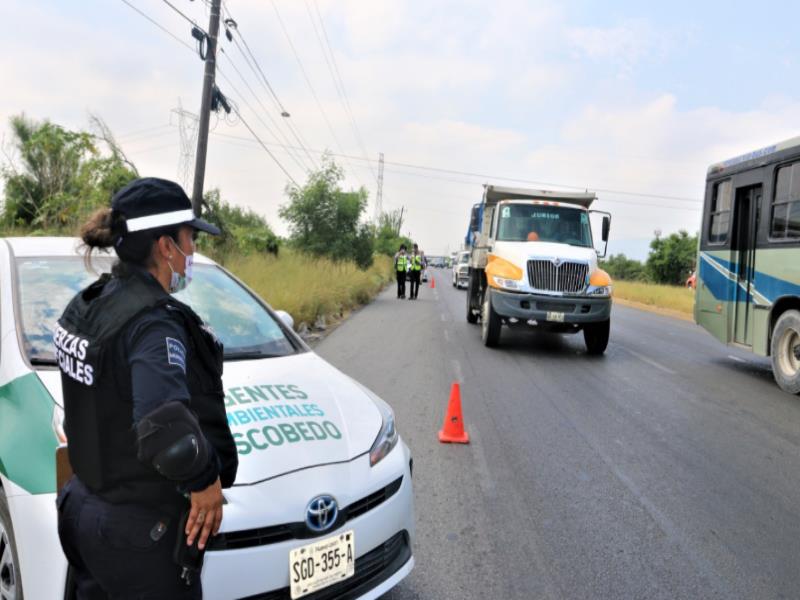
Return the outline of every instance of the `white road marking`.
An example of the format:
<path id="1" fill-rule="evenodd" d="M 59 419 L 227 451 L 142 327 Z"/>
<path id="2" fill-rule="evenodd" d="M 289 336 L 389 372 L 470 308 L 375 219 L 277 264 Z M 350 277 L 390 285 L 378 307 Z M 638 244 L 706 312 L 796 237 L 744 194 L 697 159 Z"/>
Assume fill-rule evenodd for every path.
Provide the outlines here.
<path id="1" fill-rule="evenodd" d="M 458 360 L 452 358 L 451 362 L 456 381 L 461 382 L 464 380 L 462 371 L 461 366 Z"/>
<path id="2" fill-rule="evenodd" d="M 742 363 L 747 363 L 747 361 L 739 357 L 732 355 L 728 355 L 729 358 L 735 361 Z"/>
<path id="3" fill-rule="evenodd" d="M 447 321 L 447 317 L 446 314 L 442 313 L 441 312 L 440 317 L 442 322 L 446 322 Z"/>
<path id="4" fill-rule="evenodd" d="M 470 449 L 475 457 L 473 463 L 478 476 L 478 482 L 484 494 L 488 496 L 495 496 L 495 483 L 493 479 L 486 459 L 480 434 L 476 427 L 467 427 L 468 433 L 470 437 Z"/>
<path id="5" fill-rule="evenodd" d="M 677 375 L 676 371 L 673 370 L 667 367 L 648 357 L 628 348 L 623 346 L 619 346 L 629 353 L 640 360 L 662 371 L 672 375 Z"/>
<path id="6" fill-rule="evenodd" d="M 450 340 L 450 336 L 448 330 L 444 329 L 443 332 L 444 337 L 447 342 L 451 341 Z"/>

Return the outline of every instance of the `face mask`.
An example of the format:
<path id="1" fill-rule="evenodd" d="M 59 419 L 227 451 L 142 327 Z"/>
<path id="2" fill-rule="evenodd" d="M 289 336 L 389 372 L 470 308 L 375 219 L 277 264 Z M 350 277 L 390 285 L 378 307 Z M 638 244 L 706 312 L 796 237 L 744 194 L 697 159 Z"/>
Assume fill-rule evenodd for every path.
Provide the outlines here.
<path id="1" fill-rule="evenodd" d="M 182 291 L 188 286 L 192 279 L 193 263 L 193 254 L 185 255 L 174 241 L 173 242 L 176 248 L 184 258 L 185 261 L 184 276 L 175 271 L 170 262 L 168 260 L 168 264 L 171 270 L 171 277 L 169 287 L 169 293 L 172 294 Z"/>

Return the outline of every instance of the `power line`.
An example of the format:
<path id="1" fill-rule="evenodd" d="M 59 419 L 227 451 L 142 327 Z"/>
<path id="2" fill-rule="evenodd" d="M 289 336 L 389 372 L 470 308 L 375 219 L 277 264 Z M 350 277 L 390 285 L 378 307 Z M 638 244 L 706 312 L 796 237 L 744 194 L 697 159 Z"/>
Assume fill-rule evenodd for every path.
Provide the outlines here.
<path id="1" fill-rule="evenodd" d="M 222 7 L 227 14 L 226 28 L 229 26 L 236 31 L 236 37 L 232 34 L 229 36 L 235 44 L 259 82 L 269 95 L 282 118 L 284 123 L 316 170 L 319 167 L 307 149 L 307 144 L 298 130 L 289 119 L 290 115 L 281 101 L 264 72 L 259 62 L 252 51 L 244 35 L 241 31 L 237 22 L 231 14 L 225 3 Z M 246 53 L 239 44 L 238 39 L 242 40 Z"/>
<path id="2" fill-rule="evenodd" d="M 419 170 L 479 178 L 485 180 L 498 180 L 537 185 L 548 187 L 558 187 L 570 189 L 585 190 L 588 186 L 580 186 L 549 182 L 544 182 L 510 177 L 494 174 L 479 173 L 455 170 L 409 163 L 384 160 L 385 165 L 389 165 Z M 595 188 L 588 187 L 595 191 L 603 193 L 681 202 L 698 204 L 702 201 L 696 198 L 692 198 L 613 189 Z M 393 169 L 387 169 L 387 171 L 399 174 L 404 174 L 412 176 L 423 177 L 458 183 L 467 183 L 472 184 L 479 183 L 463 179 L 458 180 L 419 174 Z M 372 159 L 349 155 L 330 153 L 332 157 L 347 158 L 363 161 L 378 162 Z M 322 155 L 325 151 L 311 149 L 310 151 Z M 226 136 L 236 139 L 247 139 L 234 136 Z M 659 206 L 654 204 L 641 204 L 645 206 Z M 666 204 L 661 206 L 669 208 Z"/>
<path id="3" fill-rule="evenodd" d="M 242 50 L 235 38 L 234 39 L 235 44 L 242 54 L 256 77 L 269 93 L 278 109 L 279 113 L 287 127 L 314 167 L 317 168 L 318 166 L 309 152 L 307 148 L 307 144 L 299 132 L 290 119 L 290 115 L 274 91 L 268 80 L 264 74 L 262 69 L 243 37 L 242 40 L 248 53 L 252 59 L 252 65 Z"/>
<path id="4" fill-rule="evenodd" d="M 356 141 L 365 157 L 369 156 L 364 144 L 348 98 L 342 77 L 324 23 L 317 1 L 313 0 L 316 12 L 325 43 L 323 44 L 318 33 L 310 8 L 308 0 L 305 0 L 306 7 L 310 17 L 324 56 L 339 96 L 345 109 L 345 112 L 349 118 L 355 135 Z M 370 170 L 377 181 L 378 177 L 372 167 Z M 330 63 L 325 52 L 325 46 L 330 56 Z M 333 66 L 331 70 L 331 62 Z"/>
<path id="5" fill-rule="evenodd" d="M 259 105 L 265 113 L 276 130 L 287 146 L 291 146 L 291 143 L 279 124 L 272 115 L 270 110 L 262 103 L 258 95 L 249 84 L 246 79 L 232 63 L 232 65 L 244 82 Z M 234 38 L 234 43 L 250 68 L 256 75 L 257 80 L 259 77 L 255 68 L 248 57 L 241 48 Z M 301 145 L 301 149 L 308 157 L 312 164 L 316 169 L 316 164 L 310 154 L 305 147 Z M 303 171 L 309 171 L 308 167 L 303 162 Z M 232 58 L 228 57 L 228 60 L 232 62 Z M 295 136 L 299 143 L 299 138 L 295 135 Z M 287 113 L 283 111 L 282 115 Z M 296 157 L 294 160 L 297 161 Z"/>
<path id="6" fill-rule="evenodd" d="M 191 24 L 207 34 L 202 28 L 198 26 L 195 20 L 189 17 L 168 0 L 162 0 L 165 4 Z"/>
<path id="7" fill-rule="evenodd" d="M 430 171 L 469 176 L 486 179 L 501 179 L 506 181 L 551 187 L 560 187 L 569 189 L 584 190 L 591 186 L 579 186 L 560 183 L 546 182 L 487 174 L 455 170 L 398 162 L 386 161 L 386 164 Z M 657 199 L 696 203 L 701 201 L 696 198 L 692 198 L 657 194 L 629 191 L 598 188 L 591 188 L 597 192 L 640 197 L 645 197 Z"/>
<path id="8" fill-rule="evenodd" d="M 228 62 L 253 96 L 272 124 L 283 138 L 286 143 L 288 148 L 290 144 L 288 139 L 279 127 L 254 90 L 242 73 L 229 58 Z M 260 116 L 256 110 L 245 100 L 243 95 L 237 91 L 230 80 L 222 74 L 222 71 L 218 69 L 219 72 L 249 109 L 256 115 L 256 117 L 273 137 L 277 139 L 278 137 L 270 128 Z M 304 164 L 294 152 L 289 151 L 289 154 L 293 161 L 300 167 L 301 171 L 305 172 L 309 171 L 308 167 Z"/>
<path id="9" fill-rule="evenodd" d="M 127 0 L 120 0 L 125 4 L 171 37 L 194 53 L 195 49 L 189 44 L 182 40 L 177 36 L 137 7 Z"/>
<path id="10" fill-rule="evenodd" d="M 582 190 L 588 186 L 578 186 L 560 183 L 546 182 L 473 172 L 463 171 L 386 160 L 384 164 L 420 170 L 487 179 L 491 179 L 552 187 Z M 324 119 L 340 150 L 339 154 L 331 153 L 332 156 L 344 158 L 352 168 L 351 159 L 372 163 L 375 159 L 348 155 L 343 152 L 341 146 L 325 113 L 285 26 L 274 0 L 271 1 L 283 32 Z M 700 204 L 700 199 L 622 190 L 594 188 L 596 192 L 647 198 L 667 200 Z M 195 48 L 183 41 L 165 27 L 127 0 L 120 0 L 125 4 L 193 53 L 197 52 Z M 640 206 L 699 211 L 701 207 L 680 207 L 664 205 L 638 203 L 620 200 L 601 199 L 603 201 Z M 257 142 L 278 162 L 262 140 L 256 136 L 249 125 L 245 123 L 238 110 L 235 110 L 237 115 L 256 138 Z M 474 184 L 471 181 L 429 177 L 461 184 Z M 423 177 L 423 175 L 401 171 L 389 170 L 394 173 Z M 241 96 L 226 76 L 220 72 L 237 94 Z M 282 165 L 278 163 L 284 172 L 297 185 L 295 181 Z M 258 116 L 251 106 L 244 101 L 245 105 Z M 323 155 L 324 151 L 308 150 Z M 125 135 L 132 135 L 140 132 L 131 132 Z M 298 149 L 289 145 L 284 148 Z M 249 138 L 240 138 L 249 142 Z M 276 146 L 284 147 L 281 143 Z M 358 175 L 354 174 L 360 182 Z"/>
<path id="11" fill-rule="evenodd" d="M 276 14 L 277 19 L 286 40 L 289 45 L 305 81 L 308 86 L 317 107 L 324 120 L 329 131 L 341 155 L 346 156 L 342 146 L 319 99 L 312 83 L 294 44 L 292 41 L 285 24 L 281 16 L 275 0 L 270 0 L 272 6 Z M 363 182 L 358 175 L 353 169 L 352 163 L 347 158 L 346 160 L 351 170 L 358 181 L 363 187 Z"/>
<path id="12" fill-rule="evenodd" d="M 405 176 L 428 179 L 472 187 L 480 184 L 480 182 L 464 179 L 458 179 L 422 173 L 417 173 L 396 169 L 384 169 L 388 172 Z M 636 206 L 643 208 L 660 208 L 674 210 L 701 211 L 701 207 L 676 206 L 671 205 L 613 199 L 603 197 L 598 199 L 599 202 L 606 202 Z M 213 135 L 232 140 L 235 146 L 235 141 L 240 141 L 252 144 L 254 140 L 234 135 L 215 132 Z M 489 178 L 496 180 L 505 180 L 502 176 L 494 175 Z M 419 169 L 436 169 L 433 167 L 427 167 L 419 165 L 414 166 Z M 285 151 L 285 147 L 280 144 L 270 144 Z M 359 165 L 356 167 L 366 169 L 367 165 Z M 324 151 L 312 150 L 310 151 L 322 154 Z M 670 199 L 668 197 L 653 196 L 662 199 Z M 581 190 L 586 189 L 583 187 L 571 186 Z M 331 156 L 340 157 L 341 155 L 331 153 Z M 624 193 L 635 195 L 632 191 Z M 388 161 L 384 164 L 396 164 Z M 359 157 L 351 157 L 362 161 Z"/>
<path id="13" fill-rule="evenodd" d="M 679 206 L 660 204 L 611 199 L 604 197 L 597 200 L 600 202 L 607 202 L 631 205 L 646 208 L 660 208 L 676 210 L 701 211 L 702 207 L 698 206 Z M 466 186 L 474 186 L 479 184 L 479 182 L 463 179 L 455 179 L 434 175 L 391 169 L 386 169 L 386 171 L 397 174 L 402 175 L 448 182 Z M 495 180 L 504 180 L 503 176 L 492 176 L 491 178 Z M 561 185 L 560 187 L 570 187 L 583 190 L 587 188 L 574 186 L 565 186 Z M 606 191 L 602 193 L 619 193 Z M 390 164 L 387 160 L 385 164 Z M 417 167 L 423 169 L 427 167 Z M 602 191 L 600 190 L 594 189 L 594 191 Z M 557 184 L 549 184 L 554 186 Z"/>
<path id="14" fill-rule="evenodd" d="M 284 173 L 292 182 L 298 188 L 301 186 L 296 181 L 261 139 L 243 117 L 236 106 L 231 107 L 242 123 L 250 132 L 255 139 Z"/>

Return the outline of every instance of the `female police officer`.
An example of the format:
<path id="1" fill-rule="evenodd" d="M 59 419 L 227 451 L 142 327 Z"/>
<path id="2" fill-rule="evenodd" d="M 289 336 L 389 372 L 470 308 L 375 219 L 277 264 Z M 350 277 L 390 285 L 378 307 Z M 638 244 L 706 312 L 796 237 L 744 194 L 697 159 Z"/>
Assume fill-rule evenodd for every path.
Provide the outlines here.
<path id="1" fill-rule="evenodd" d="M 109 273 L 75 296 L 58 322 L 54 337 L 62 381 L 68 452 L 74 475 L 58 495 L 60 541 L 69 561 L 78 598 L 202 598 L 198 563 L 192 561 L 221 526 L 223 498 L 221 488 L 232 486 L 238 465 L 235 446 L 226 420 L 221 379 L 222 346 L 191 308 L 171 297 L 191 281 L 194 238 L 198 230 L 218 235 L 219 229 L 193 216 L 189 199 L 178 184 L 153 178 L 136 180 L 114 195 L 111 208 L 97 211 L 81 229 L 88 260 L 92 249 L 114 249 L 119 259 Z"/>

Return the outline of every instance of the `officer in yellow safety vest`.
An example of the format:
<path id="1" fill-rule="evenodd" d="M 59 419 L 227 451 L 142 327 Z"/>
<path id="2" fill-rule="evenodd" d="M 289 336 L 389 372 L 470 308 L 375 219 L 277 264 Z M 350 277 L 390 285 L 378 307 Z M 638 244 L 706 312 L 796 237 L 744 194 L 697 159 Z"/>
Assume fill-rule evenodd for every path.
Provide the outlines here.
<path id="1" fill-rule="evenodd" d="M 409 300 L 417 299 L 423 263 L 423 258 L 420 253 L 417 244 L 414 244 L 412 252 L 409 258 L 409 268 L 411 283 Z"/>
<path id="2" fill-rule="evenodd" d="M 400 247 L 399 252 L 394 255 L 394 266 L 397 282 L 397 299 L 405 298 L 405 288 L 406 274 L 409 264 L 409 258 L 406 254 L 406 247 L 404 243 Z"/>

